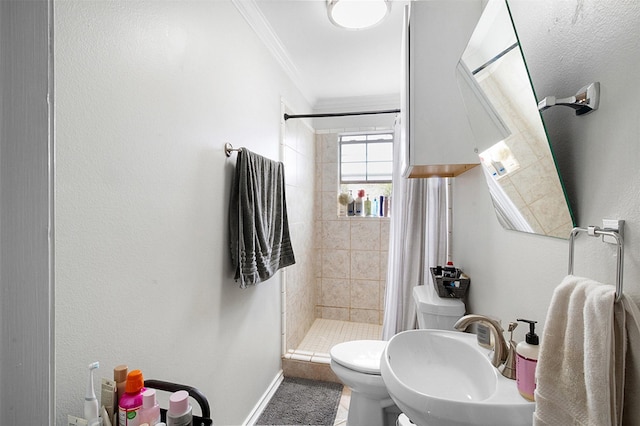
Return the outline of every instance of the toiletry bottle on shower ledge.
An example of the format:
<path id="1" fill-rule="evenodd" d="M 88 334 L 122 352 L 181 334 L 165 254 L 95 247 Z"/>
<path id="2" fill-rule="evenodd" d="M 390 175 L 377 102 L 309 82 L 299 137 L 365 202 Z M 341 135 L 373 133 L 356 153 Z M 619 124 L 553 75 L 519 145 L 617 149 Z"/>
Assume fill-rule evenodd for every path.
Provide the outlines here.
<path id="1" fill-rule="evenodd" d="M 372 215 L 372 204 L 369 198 L 368 193 L 364 202 L 364 215 L 368 217 Z"/>
<path id="2" fill-rule="evenodd" d="M 362 216 L 364 212 L 364 207 L 363 202 L 364 204 L 363 196 L 364 198 L 365 191 L 361 189 L 361 190 L 358 191 L 358 196 L 355 201 L 355 216 Z"/>
<path id="3" fill-rule="evenodd" d="M 349 198 L 348 196 L 349 201 L 347 207 L 347 215 L 350 216 L 354 216 L 355 214 L 355 200 L 353 197 L 352 191 L 350 189 L 349 192 Z"/>

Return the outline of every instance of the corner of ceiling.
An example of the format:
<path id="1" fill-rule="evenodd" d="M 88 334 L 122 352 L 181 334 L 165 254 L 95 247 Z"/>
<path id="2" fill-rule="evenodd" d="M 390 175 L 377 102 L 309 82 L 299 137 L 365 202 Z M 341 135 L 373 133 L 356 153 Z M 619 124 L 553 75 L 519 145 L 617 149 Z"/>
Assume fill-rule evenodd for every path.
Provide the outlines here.
<path id="1" fill-rule="evenodd" d="M 316 101 L 315 97 L 311 94 L 304 83 L 304 80 L 300 74 L 295 64 L 291 59 L 290 55 L 257 5 L 256 0 L 231 0 L 234 5 L 283 69 L 287 75 L 309 103 L 312 106 Z"/>

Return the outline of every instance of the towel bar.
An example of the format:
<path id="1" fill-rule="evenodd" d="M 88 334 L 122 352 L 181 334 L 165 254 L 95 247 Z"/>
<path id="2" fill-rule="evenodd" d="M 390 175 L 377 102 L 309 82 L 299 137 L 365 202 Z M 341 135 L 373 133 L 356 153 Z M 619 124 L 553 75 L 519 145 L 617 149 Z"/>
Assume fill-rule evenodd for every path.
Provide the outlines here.
<path id="1" fill-rule="evenodd" d="M 573 275 L 574 265 L 574 242 L 576 235 L 580 232 L 586 232 L 590 236 L 595 236 L 604 235 L 613 237 L 616 241 L 617 247 L 617 259 L 616 282 L 616 286 L 615 301 L 618 302 L 622 296 L 623 286 L 623 265 L 624 255 L 623 238 L 618 231 L 607 229 L 602 229 L 596 226 L 591 226 L 584 228 L 576 227 L 572 229 L 569 240 L 569 262 L 568 271 L 569 275 Z"/>
<path id="2" fill-rule="evenodd" d="M 228 142 L 224 144 L 224 147 L 225 153 L 227 157 L 230 157 L 232 151 L 240 152 L 242 149 L 243 148 L 233 148 L 232 144 Z"/>

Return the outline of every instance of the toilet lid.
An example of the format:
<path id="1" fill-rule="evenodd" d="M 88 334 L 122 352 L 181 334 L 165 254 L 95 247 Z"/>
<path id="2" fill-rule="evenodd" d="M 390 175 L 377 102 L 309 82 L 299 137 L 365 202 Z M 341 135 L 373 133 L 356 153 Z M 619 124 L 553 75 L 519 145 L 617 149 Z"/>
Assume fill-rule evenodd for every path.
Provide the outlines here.
<path id="1" fill-rule="evenodd" d="M 373 340 L 358 340 L 341 343 L 336 345 L 331 348 L 330 353 L 331 359 L 345 367 L 353 370 L 368 374 L 373 374 L 380 375 L 380 362 L 382 354 L 387 344 L 387 341 Z"/>

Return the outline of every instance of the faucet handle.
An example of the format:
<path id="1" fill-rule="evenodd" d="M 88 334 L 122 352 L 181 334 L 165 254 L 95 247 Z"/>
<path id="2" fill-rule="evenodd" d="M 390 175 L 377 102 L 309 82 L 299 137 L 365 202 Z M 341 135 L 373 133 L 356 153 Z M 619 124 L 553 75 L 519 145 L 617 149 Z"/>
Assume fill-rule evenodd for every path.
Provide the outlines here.
<path id="1" fill-rule="evenodd" d="M 503 370 L 502 371 L 502 375 L 510 379 L 516 379 L 516 358 L 515 354 L 516 346 L 513 340 L 513 330 L 518 326 L 518 322 L 510 322 L 508 328 L 510 335 L 508 345 L 508 352 L 507 357 L 505 361 Z"/>

